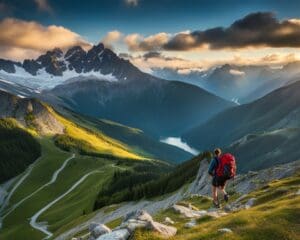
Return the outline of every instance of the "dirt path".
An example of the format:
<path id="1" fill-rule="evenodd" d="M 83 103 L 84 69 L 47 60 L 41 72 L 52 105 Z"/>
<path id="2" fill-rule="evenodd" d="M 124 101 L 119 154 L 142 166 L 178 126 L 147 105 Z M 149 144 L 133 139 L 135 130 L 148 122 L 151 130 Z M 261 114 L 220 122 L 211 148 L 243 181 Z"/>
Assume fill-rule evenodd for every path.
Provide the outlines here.
<path id="1" fill-rule="evenodd" d="M 89 176 L 92 174 L 97 173 L 104 172 L 96 170 L 86 174 L 82 177 L 76 182 L 64 193 L 51 202 L 34 214 L 30 220 L 30 225 L 34 228 L 42 232 L 47 235 L 45 238 L 46 239 L 50 238 L 53 234 L 49 231 L 48 232 L 46 224 L 42 224 L 37 222 L 38 217 L 56 203 L 72 191 L 79 185 Z"/>
<path id="2" fill-rule="evenodd" d="M 54 183 L 56 180 L 61 171 L 65 168 L 69 161 L 75 158 L 75 154 L 71 154 L 73 155 L 64 161 L 64 162 L 59 169 L 56 170 L 52 176 L 51 180 L 33 192 L 29 195 L 24 198 L 17 203 L 12 206 L 6 214 L 2 216 L 2 220 L 6 217 L 18 207 L 24 202 L 43 189 L 48 186 Z"/>

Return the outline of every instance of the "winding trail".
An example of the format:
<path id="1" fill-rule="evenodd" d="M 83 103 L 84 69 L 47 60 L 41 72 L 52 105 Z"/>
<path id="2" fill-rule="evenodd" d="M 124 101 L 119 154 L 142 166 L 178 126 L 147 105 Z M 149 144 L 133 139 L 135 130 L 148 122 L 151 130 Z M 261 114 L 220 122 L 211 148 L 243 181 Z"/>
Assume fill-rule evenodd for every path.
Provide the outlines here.
<path id="1" fill-rule="evenodd" d="M 17 189 L 30 174 L 34 166 L 38 161 L 41 157 L 40 157 L 30 165 L 29 166 L 26 171 L 26 172 L 18 181 L 14 186 L 5 199 L 2 206 L 1 205 L 0 211 L 0 215 L 4 210 L 4 209 L 9 203 L 9 201 L 12 196 Z M 1 222 L 0 225 L 1 227 Z"/>
<path id="2" fill-rule="evenodd" d="M 30 174 L 35 164 L 39 161 L 41 157 L 40 157 L 30 165 L 29 166 L 26 171 L 26 172 L 17 182 L 7 196 L 3 202 L 3 204 L 0 209 L 0 214 L 4 211 L 5 207 L 9 204 L 9 201 L 12 196 L 17 189 L 24 181 Z M 0 229 L 2 228 L 2 224 L 5 217 L 0 215 Z"/>
<path id="3" fill-rule="evenodd" d="M 46 187 L 54 183 L 56 180 L 61 171 L 65 168 L 69 161 L 75 158 L 75 154 L 72 154 L 72 156 L 65 160 L 62 165 L 61 165 L 59 169 L 56 170 L 52 176 L 51 180 L 33 192 L 29 195 L 27 196 L 17 203 L 13 205 L 5 215 L 3 215 L 1 220 L 3 221 L 3 219 L 9 215 L 12 212 L 19 206 L 28 199 L 30 198 L 37 193 Z"/>
<path id="4" fill-rule="evenodd" d="M 79 185 L 89 176 L 92 174 L 97 173 L 104 172 L 102 171 L 96 170 L 86 174 L 83 176 L 76 182 L 64 193 L 51 202 L 41 209 L 35 214 L 31 217 L 30 221 L 30 225 L 34 228 L 42 232 L 48 236 L 43 239 L 46 239 L 50 238 L 53 234 L 49 231 L 48 232 L 46 224 L 42 224 L 37 222 L 38 217 L 56 203 L 63 198 L 72 191 Z"/>

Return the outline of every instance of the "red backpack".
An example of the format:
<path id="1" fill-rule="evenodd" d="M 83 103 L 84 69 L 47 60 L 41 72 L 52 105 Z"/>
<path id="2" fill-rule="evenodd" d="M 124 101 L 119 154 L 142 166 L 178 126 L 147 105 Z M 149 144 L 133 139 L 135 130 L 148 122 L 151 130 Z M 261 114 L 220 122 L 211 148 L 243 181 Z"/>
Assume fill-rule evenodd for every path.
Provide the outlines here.
<path id="1" fill-rule="evenodd" d="M 223 176 L 229 179 L 233 178 L 236 174 L 236 166 L 235 157 L 231 154 L 228 153 L 224 154 L 219 158 L 218 167 L 217 166 L 216 172 L 217 176 Z"/>

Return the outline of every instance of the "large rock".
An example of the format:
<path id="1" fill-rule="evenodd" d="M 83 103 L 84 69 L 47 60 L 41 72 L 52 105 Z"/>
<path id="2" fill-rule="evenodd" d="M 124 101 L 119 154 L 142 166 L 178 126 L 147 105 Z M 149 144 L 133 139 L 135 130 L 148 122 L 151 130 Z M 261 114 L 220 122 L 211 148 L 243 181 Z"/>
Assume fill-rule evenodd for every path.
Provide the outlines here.
<path id="1" fill-rule="evenodd" d="M 150 223 L 151 222 L 137 220 L 135 219 L 131 219 L 127 221 L 128 222 L 122 223 L 123 224 L 119 227 L 120 229 L 124 228 L 128 229 L 129 232 L 132 233 L 138 228 L 148 228 L 148 227 Z"/>
<path id="2" fill-rule="evenodd" d="M 96 239 L 97 240 L 126 240 L 130 237 L 130 233 L 127 229 L 123 228 L 125 229 L 119 229 L 103 235 Z"/>
<path id="3" fill-rule="evenodd" d="M 148 229 L 148 230 L 157 232 L 163 236 L 163 237 L 168 238 L 174 236 L 178 230 L 174 227 L 168 226 L 154 221 L 151 215 L 145 211 L 143 210 L 139 210 L 134 212 L 133 212 L 126 215 L 123 222 L 119 228 L 117 229 L 126 229 L 131 233 L 132 233 L 138 228 L 143 228 Z"/>
<path id="4" fill-rule="evenodd" d="M 164 223 L 168 225 L 172 225 L 176 223 L 171 219 L 172 218 L 166 217 L 164 221 Z"/>
<path id="5" fill-rule="evenodd" d="M 111 232 L 111 229 L 107 227 L 107 226 L 103 224 L 91 223 L 89 227 L 91 237 L 95 238 L 95 239 L 101 236 L 102 235 L 106 234 Z"/>
<path id="6" fill-rule="evenodd" d="M 174 204 L 172 208 L 178 213 L 182 215 L 187 218 L 197 218 L 207 215 L 207 211 L 203 210 L 201 211 L 196 211 L 191 209 L 184 206 Z"/>
<path id="7" fill-rule="evenodd" d="M 163 237 L 168 238 L 169 238 L 176 235 L 177 231 L 177 229 L 175 227 L 169 226 L 153 221 L 152 221 L 149 226 L 150 230 L 155 231 L 162 235 Z"/>

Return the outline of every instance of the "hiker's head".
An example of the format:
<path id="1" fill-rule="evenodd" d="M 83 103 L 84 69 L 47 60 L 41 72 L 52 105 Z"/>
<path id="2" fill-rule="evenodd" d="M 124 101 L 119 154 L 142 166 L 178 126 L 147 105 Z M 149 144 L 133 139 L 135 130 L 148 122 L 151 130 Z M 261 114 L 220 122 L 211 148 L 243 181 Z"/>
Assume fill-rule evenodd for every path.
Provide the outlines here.
<path id="1" fill-rule="evenodd" d="M 220 148 L 216 148 L 214 151 L 214 152 L 216 156 L 220 156 L 222 153 L 221 149 Z"/>

